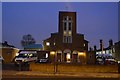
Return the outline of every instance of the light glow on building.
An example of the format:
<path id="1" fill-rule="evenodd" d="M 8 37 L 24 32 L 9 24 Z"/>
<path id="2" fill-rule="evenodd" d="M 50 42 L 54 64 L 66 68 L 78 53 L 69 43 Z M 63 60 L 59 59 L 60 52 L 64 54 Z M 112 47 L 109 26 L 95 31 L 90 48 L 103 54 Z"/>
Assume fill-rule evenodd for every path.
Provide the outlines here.
<path id="1" fill-rule="evenodd" d="M 51 55 L 55 55 L 55 52 L 53 51 L 50 52 Z"/>
<path id="2" fill-rule="evenodd" d="M 46 58 L 48 58 L 48 53 L 46 53 Z"/>
<path id="3" fill-rule="evenodd" d="M 70 55 L 71 54 L 67 53 L 67 59 L 70 59 Z"/>
<path id="4" fill-rule="evenodd" d="M 48 42 L 45 43 L 47 44 L 45 45 L 50 46 L 50 43 Z"/>
<path id="5" fill-rule="evenodd" d="M 85 53 L 86 52 L 78 52 L 78 56 L 86 56 Z"/>
<path id="6" fill-rule="evenodd" d="M 16 53 L 16 56 L 20 55 L 18 54 L 20 53 Z"/>

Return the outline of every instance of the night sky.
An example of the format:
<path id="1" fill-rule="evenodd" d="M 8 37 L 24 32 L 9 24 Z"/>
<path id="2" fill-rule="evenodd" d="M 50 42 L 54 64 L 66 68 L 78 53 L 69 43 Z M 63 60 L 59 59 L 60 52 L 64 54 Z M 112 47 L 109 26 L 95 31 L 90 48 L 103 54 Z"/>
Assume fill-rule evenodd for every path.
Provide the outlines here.
<path id="1" fill-rule="evenodd" d="M 25 3 L 26 2 L 18 3 L 13 2 L 15 3 L 10 2 L 12 3 L 2 3 L 2 41 L 8 41 L 8 43 L 13 45 L 19 48 L 21 48 L 21 46 L 20 41 L 22 40 L 22 36 L 27 34 L 31 34 L 35 39 L 37 44 L 38 43 L 41 43 L 42 45 L 42 40 L 46 39 L 46 38 L 50 37 L 51 33 L 58 32 L 58 15 L 59 11 L 73 11 L 77 12 L 77 33 L 79 33 L 84 34 L 85 38 L 85 39 L 89 41 L 89 46 L 94 47 L 92 46 L 97 45 L 97 48 L 99 48 L 99 39 L 103 39 L 103 41 L 105 46 L 107 48 L 109 39 L 113 39 L 113 42 L 117 42 L 118 40 L 118 6 L 117 2 L 102 2 L 104 3 L 98 2 L 89 2 L 85 3 L 81 2 L 71 2 L 73 3 L 67 2 L 68 3 L 62 2 L 45 2 L 47 3 L 39 2 L 35 3 L 33 2 L 29 3 L 31 2 Z"/>

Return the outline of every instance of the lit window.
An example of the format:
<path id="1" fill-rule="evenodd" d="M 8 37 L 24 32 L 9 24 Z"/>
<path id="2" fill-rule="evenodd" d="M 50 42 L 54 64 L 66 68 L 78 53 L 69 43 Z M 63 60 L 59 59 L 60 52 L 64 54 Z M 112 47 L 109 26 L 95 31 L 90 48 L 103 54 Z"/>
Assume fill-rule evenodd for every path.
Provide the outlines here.
<path id="1" fill-rule="evenodd" d="M 65 37 L 67 34 L 65 30 L 64 33 Z"/>
<path id="2" fill-rule="evenodd" d="M 70 30 L 68 33 L 70 37 L 72 33 L 71 32 Z"/>
<path id="3" fill-rule="evenodd" d="M 85 43 L 84 46 L 85 48 Z"/>
<path id="4" fill-rule="evenodd" d="M 72 43 L 72 17 L 70 16 L 64 16 L 63 19 L 63 43 Z"/>
<path id="5" fill-rule="evenodd" d="M 50 43 L 48 42 L 45 43 L 47 44 L 45 45 L 50 46 Z"/>

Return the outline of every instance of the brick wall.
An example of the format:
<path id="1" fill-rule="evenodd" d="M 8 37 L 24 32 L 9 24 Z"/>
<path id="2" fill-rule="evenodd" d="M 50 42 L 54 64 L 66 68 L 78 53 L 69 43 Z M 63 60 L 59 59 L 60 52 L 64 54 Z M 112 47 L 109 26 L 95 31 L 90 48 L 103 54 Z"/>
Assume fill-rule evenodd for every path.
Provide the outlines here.
<path id="1" fill-rule="evenodd" d="M 61 72 L 60 73 L 64 72 L 68 73 L 73 72 L 79 72 L 77 73 L 82 72 L 115 72 L 113 73 L 118 72 L 118 68 L 117 65 L 82 65 L 74 64 L 76 65 L 70 64 L 58 64 L 56 68 L 57 68 L 57 72 Z M 30 64 L 30 70 L 33 71 L 49 72 L 54 72 L 54 64 L 37 64 L 34 63 Z"/>

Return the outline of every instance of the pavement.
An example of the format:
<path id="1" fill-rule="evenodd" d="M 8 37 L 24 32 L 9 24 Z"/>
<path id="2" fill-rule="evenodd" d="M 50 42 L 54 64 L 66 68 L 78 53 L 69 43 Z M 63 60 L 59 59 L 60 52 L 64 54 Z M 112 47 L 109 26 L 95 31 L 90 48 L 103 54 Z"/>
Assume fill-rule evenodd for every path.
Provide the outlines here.
<path id="1" fill-rule="evenodd" d="M 116 73 L 83 73 L 85 72 L 79 73 L 80 72 L 75 73 L 71 72 L 73 73 L 68 72 L 70 73 L 62 73 L 64 72 L 60 73 L 51 73 L 53 72 L 49 73 L 36 71 L 17 71 L 3 70 L 2 73 L 2 77 L 4 78 L 8 77 L 6 78 L 21 77 L 21 76 L 25 77 L 23 76 L 28 77 L 50 77 L 48 78 L 52 77 L 50 78 L 55 77 L 72 77 L 77 78 L 75 77 L 84 78 L 116 78 L 120 79 L 120 74 Z"/>

